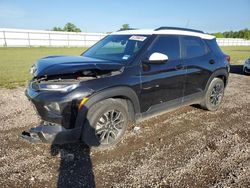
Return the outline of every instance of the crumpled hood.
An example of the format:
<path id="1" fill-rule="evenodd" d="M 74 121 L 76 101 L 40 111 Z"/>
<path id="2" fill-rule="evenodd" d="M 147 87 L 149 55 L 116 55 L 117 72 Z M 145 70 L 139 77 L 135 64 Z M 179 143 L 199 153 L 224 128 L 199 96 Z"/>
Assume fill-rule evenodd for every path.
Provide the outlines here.
<path id="1" fill-rule="evenodd" d="M 37 61 L 37 62 L 34 68 L 34 77 L 49 76 L 53 75 L 66 74 L 72 74 L 80 71 L 87 70 L 95 69 L 104 70 L 117 70 L 122 69 L 123 65 L 119 63 L 106 60 L 104 60 L 92 58 L 80 56 L 48 56 Z"/>

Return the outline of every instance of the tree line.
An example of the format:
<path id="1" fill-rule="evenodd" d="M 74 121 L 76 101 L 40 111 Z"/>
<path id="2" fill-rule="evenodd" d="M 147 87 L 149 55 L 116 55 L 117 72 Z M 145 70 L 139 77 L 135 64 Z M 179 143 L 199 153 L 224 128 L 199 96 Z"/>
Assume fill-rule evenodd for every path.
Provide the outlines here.
<path id="1" fill-rule="evenodd" d="M 81 29 L 77 27 L 76 26 L 75 24 L 68 22 L 70 23 L 66 23 L 64 27 L 54 27 L 53 26 L 52 31 L 58 31 L 73 32 L 81 32 Z M 130 29 L 130 28 L 129 24 L 123 24 L 121 28 L 119 29 L 121 30 L 125 30 Z"/>
<path id="2" fill-rule="evenodd" d="M 52 31 L 58 31 L 73 32 L 81 32 L 81 29 L 79 28 L 74 24 L 69 22 L 70 23 L 65 24 L 65 26 L 63 27 L 54 27 L 53 26 Z M 130 28 L 129 24 L 123 24 L 121 28 L 119 29 L 122 30 L 126 30 L 130 29 Z"/>
<path id="3" fill-rule="evenodd" d="M 250 38 L 250 29 L 242 29 L 244 30 L 236 31 L 229 31 L 223 32 L 211 33 L 215 36 L 217 37 L 215 38 L 240 38 L 249 40 Z"/>
<path id="4" fill-rule="evenodd" d="M 244 30 L 236 31 L 231 31 L 221 32 L 213 33 L 211 34 L 217 37 L 215 38 L 241 38 L 245 39 L 250 40 L 250 29 L 242 29 Z M 55 27 L 51 29 L 54 31 L 58 31 L 75 32 L 81 32 L 81 29 L 76 26 L 72 23 L 68 23 L 63 27 Z M 120 30 L 125 30 L 130 29 L 132 28 L 128 25 L 130 24 L 123 24 Z"/>
<path id="5" fill-rule="evenodd" d="M 68 23 L 63 27 L 54 27 L 53 26 L 52 31 L 58 31 L 73 32 L 81 32 L 81 29 L 77 27 L 72 23 Z"/>

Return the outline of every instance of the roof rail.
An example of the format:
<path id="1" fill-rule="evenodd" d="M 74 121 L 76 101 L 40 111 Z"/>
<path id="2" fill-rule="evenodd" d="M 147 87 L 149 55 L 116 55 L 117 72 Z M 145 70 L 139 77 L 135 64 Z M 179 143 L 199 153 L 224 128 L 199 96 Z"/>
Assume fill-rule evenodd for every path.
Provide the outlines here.
<path id="1" fill-rule="evenodd" d="M 186 28 L 172 27 L 160 27 L 156 29 L 155 30 L 155 31 L 164 30 L 176 30 L 189 31 L 201 33 L 205 33 L 203 31 L 191 29 Z"/>

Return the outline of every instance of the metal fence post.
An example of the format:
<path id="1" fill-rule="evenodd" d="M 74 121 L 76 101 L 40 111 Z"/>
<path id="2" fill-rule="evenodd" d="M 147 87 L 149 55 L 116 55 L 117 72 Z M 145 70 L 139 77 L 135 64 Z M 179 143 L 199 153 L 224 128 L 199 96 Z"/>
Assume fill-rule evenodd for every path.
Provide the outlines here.
<path id="1" fill-rule="evenodd" d="M 31 47 L 30 40 L 30 33 L 28 31 L 28 43 L 29 47 Z"/>
<path id="2" fill-rule="evenodd" d="M 67 37 L 68 47 L 69 49 L 69 34 L 67 34 Z"/>
<path id="3" fill-rule="evenodd" d="M 86 36 L 87 34 L 85 32 L 84 37 L 84 47 L 86 48 L 87 47 L 86 42 L 87 44 L 86 40 Z"/>
<path id="4" fill-rule="evenodd" d="M 7 43 L 5 33 L 5 31 L 3 31 L 4 43 L 4 47 L 7 47 Z"/>
<path id="5" fill-rule="evenodd" d="M 51 47 L 51 38 L 50 33 L 48 33 L 49 35 L 49 47 Z"/>

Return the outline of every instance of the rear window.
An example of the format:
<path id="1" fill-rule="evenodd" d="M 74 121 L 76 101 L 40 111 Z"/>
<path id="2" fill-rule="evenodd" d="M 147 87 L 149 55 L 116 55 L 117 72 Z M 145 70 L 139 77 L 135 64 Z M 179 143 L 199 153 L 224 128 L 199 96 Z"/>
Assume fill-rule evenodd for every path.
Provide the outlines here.
<path id="1" fill-rule="evenodd" d="M 222 53 L 223 54 L 222 50 L 220 48 L 217 43 L 216 39 L 211 39 L 213 40 L 205 40 L 208 45 L 211 51 L 212 50 L 214 52 L 218 53 Z"/>
<path id="2" fill-rule="evenodd" d="M 206 47 L 204 43 L 199 37 L 184 36 L 182 37 L 181 37 L 182 55 L 183 58 L 186 59 L 190 58 L 199 57 L 205 55 L 207 50 L 206 51 Z"/>

